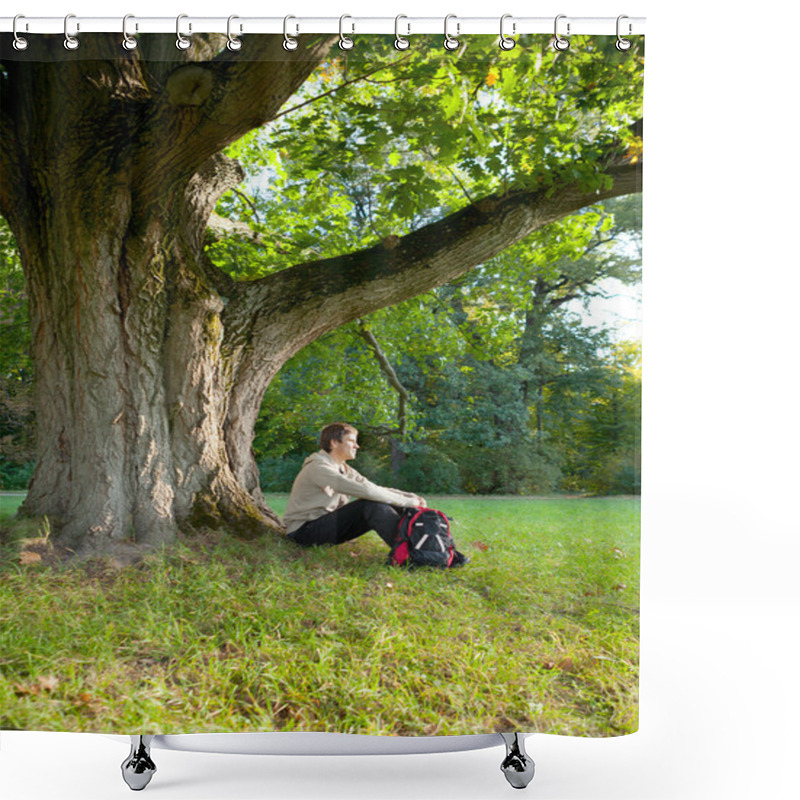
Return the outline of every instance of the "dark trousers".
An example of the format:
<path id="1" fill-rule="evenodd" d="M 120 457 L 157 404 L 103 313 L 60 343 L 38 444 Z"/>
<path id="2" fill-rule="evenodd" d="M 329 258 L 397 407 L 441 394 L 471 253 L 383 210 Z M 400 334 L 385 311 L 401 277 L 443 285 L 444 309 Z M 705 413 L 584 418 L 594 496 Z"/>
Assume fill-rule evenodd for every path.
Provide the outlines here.
<path id="1" fill-rule="evenodd" d="M 397 509 L 387 504 L 360 499 L 351 502 L 336 510 L 314 520 L 305 523 L 297 530 L 289 534 L 288 538 L 305 547 L 316 545 L 335 545 L 354 539 L 371 530 L 375 531 L 390 548 L 394 546 L 400 513 Z"/>

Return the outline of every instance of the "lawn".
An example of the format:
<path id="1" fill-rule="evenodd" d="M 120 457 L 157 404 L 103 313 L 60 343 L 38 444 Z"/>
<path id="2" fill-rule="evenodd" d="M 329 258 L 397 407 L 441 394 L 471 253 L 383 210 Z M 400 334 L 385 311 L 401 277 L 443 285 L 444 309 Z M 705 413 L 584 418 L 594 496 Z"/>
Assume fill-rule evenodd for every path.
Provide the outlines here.
<path id="1" fill-rule="evenodd" d="M 19 537 L 33 534 L 9 519 L 22 496 L 0 498 L 0 523 L 5 528 L 0 556 L 0 728 L 69 731 L 172 733 L 293 730 L 395 735 L 423 735 L 518 731 L 595 736 L 621 735 L 637 729 L 638 649 L 639 499 L 627 498 L 429 498 L 429 503 L 452 514 L 455 543 L 471 560 L 460 570 L 396 570 L 384 565 L 386 549 L 374 533 L 336 548 L 301 549 L 279 537 L 246 543 L 218 531 L 201 531 L 159 555 L 125 567 L 107 558 L 69 567 L 21 562 Z M 286 496 L 270 496 L 267 501 L 282 513 Z"/>

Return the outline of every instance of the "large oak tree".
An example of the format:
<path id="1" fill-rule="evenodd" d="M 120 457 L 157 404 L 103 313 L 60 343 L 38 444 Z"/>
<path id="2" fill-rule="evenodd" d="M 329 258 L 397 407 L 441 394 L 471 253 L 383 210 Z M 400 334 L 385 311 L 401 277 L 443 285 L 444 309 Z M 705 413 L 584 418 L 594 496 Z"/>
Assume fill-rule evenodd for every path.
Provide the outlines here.
<path id="1" fill-rule="evenodd" d="M 36 379 L 37 464 L 22 513 L 50 517 L 62 544 L 84 554 L 107 552 L 120 541 L 152 545 L 170 542 L 181 525 L 213 523 L 247 536 L 282 527 L 261 494 L 250 442 L 263 395 L 285 360 L 329 330 L 458 277 L 543 226 L 603 198 L 640 191 L 642 162 L 636 142 L 638 109 L 633 102 L 629 118 L 609 104 L 616 76 L 633 74 L 618 61 L 602 66 L 613 50 L 586 43 L 583 56 L 545 55 L 547 39 L 532 36 L 529 101 L 537 110 L 511 124 L 496 112 L 490 127 L 499 147 L 467 153 L 458 126 L 470 112 L 476 120 L 492 106 L 478 90 L 441 101 L 444 136 L 434 131 L 426 143 L 410 138 L 411 147 L 439 158 L 463 191 L 462 203 L 430 207 L 424 222 L 331 257 L 297 261 L 256 279 L 236 280 L 208 259 L 206 229 L 220 197 L 245 178 L 241 166 L 222 151 L 242 137 L 314 98 L 338 89 L 320 81 L 320 70 L 330 65 L 332 38 L 305 36 L 296 52 L 286 53 L 279 36 L 249 36 L 241 52 L 228 53 L 222 36 L 194 36 L 191 49 L 177 52 L 173 36 L 144 36 L 135 52 L 122 52 L 116 35 L 89 34 L 76 54 L 64 51 L 60 37 L 37 37 L 25 54 L 12 51 L 9 36 L 2 39 L 0 143 L 0 210 L 14 232 L 26 278 Z M 520 47 L 495 69 L 463 58 L 465 87 L 482 70 L 484 90 L 508 74 L 509 96 L 521 97 Z M 351 65 L 340 77 L 341 95 L 360 78 L 375 81 L 375 62 Z M 440 51 L 426 62 L 446 64 L 424 74 L 442 86 L 460 55 Z M 398 54 L 385 85 L 405 86 L 412 64 Z M 496 168 L 497 157 L 519 165 L 513 176 Z M 361 132 L 364 142 L 379 129 Z M 362 105 L 353 114 L 372 113 Z"/>

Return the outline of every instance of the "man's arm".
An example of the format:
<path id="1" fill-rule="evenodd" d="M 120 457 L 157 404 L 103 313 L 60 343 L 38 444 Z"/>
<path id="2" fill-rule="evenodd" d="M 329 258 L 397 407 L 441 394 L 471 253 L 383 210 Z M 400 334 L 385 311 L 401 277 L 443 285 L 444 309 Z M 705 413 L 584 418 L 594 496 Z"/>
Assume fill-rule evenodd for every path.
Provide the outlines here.
<path id="1" fill-rule="evenodd" d="M 322 488 L 328 486 L 335 491 L 355 498 L 380 502 L 400 507 L 419 506 L 426 506 L 424 499 L 415 494 L 377 485 L 367 479 L 352 467 L 347 466 L 345 475 L 332 465 L 320 464 L 314 478 Z"/>

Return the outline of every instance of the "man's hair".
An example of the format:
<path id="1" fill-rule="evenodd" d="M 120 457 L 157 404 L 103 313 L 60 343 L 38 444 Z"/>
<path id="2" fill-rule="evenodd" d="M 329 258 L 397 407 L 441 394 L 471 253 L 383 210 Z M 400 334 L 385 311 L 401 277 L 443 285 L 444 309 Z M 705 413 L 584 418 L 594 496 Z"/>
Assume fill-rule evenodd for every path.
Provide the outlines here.
<path id="1" fill-rule="evenodd" d="M 330 452 L 332 448 L 332 442 L 337 441 L 341 442 L 343 437 L 348 433 L 358 433 L 357 429 L 346 423 L 337 422 L 327 425 L 322 431 L 320 435 L 319 444 L 320 448 L 326 452 Z"/>

